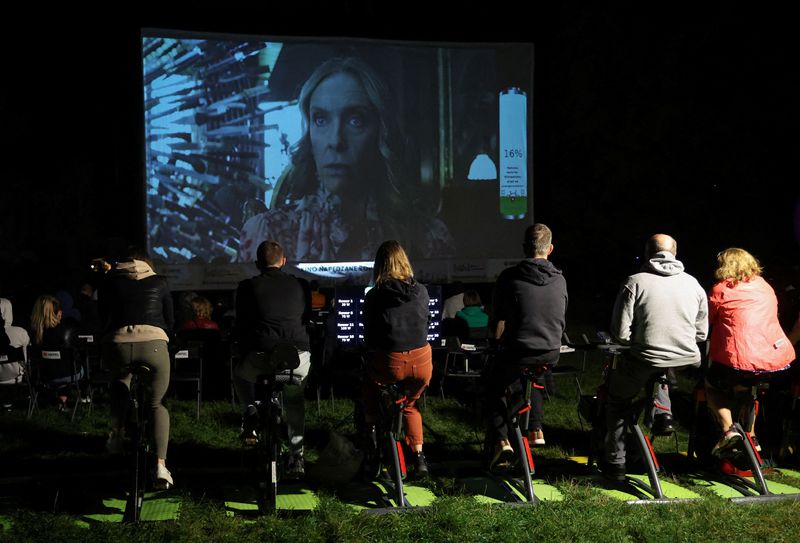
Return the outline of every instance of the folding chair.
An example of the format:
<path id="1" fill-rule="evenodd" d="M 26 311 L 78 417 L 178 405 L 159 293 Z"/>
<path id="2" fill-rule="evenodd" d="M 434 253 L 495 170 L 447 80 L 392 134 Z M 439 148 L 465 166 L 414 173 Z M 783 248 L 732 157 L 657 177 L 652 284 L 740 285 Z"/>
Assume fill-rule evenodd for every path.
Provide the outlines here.
<path id="1" fill-rule="evenodd" d="M 457 336 L 444 337 L 444 347 L 448 348 L 439 382 L 440 395 L 444 400 L 444 383 L 448 378 L 463 379 L 480 379 L 483 368 L 487 361 L 489 352 L 486 346 L 466 343 L 462 343 Z"/>
<path id="2" fill-rule="evenodd" d="M 88 401 L 88 412 L 92 412 L 95 399 L 94 395 L 95 387 L 104 388 L 108 389 L 112 380 L 112 373 L 110 369 L 105 366 L 100 350 L 100 346 L 93 334 L 78 334 L 78 351 L 84 371 L 84 381 L 86 385 L 84 398 Z"/>
<path id="3" fill-rule="evenodd" d="M 29 367 L 27 361 L 26 351 L 25 347 L 7 347 L 0 352 L 0 374 L 8 376 L 16 374 L 15 380 L 0 385 L 0 401 L 4 407 L 7 405 L 12 405 L 24 398 L 28 404 L 26 411 L 26 417 L 29 419 L 32 411 L 32 394 L 29 376 Z"/>
<path id="4" fill-rule="evenodd" d="M 199 421 L 202 396 L 203 356 L 203 345 L 199 342 L 189 342 L 186 347 L 175 352 L 172 358 L 172 363 L 170 379 L 172 383 L 194 383 L 196 387 L 196 417 Z"/>
<path id="5" fill-rule="evenodd" d="M 572 377 L 575 383 L 577 392 L 579 399 L 583 394 L 579 376 L 585 371 L 586 361 L 588 350 L 591 346 L 588 342 L 585 344 L 573 344 L 565 331 L 562 336 L 561 354 L 576 356 L 579 351 L 582 352 L 580 366 L 560 363 L 550 369 L 549 372 L 553 379 L 561 377 Z M 551 387 L 545 386 L 545 396 L 550 400 Z"/>
<path id="6" fill-rule="evenodd" d="M 29 417 L 38 409 L 38 397 L 42 390 L 58 394 L 65 390 L 74 390 L 75 399 L 70 420 L 74 421 L 78 406 L 81 402 L 81 393 L 80 384 L 83 374 L 79 355 L 76 349 L 71 348 L 54 350 L 35 347 L 30 350 L 31 407 Z"/>

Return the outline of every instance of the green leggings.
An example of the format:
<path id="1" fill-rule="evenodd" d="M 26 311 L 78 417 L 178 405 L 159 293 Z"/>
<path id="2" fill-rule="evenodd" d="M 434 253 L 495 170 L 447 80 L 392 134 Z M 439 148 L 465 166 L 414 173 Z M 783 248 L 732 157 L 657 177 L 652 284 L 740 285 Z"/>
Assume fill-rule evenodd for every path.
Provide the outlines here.
<path id="1" fill-rule="evenodd" d="M 141 364 L 150 368 L 149 376 L 146 380 L 150 408 L 152 413 L 154 441 L 158 458 L 166 459 L 169 437 L 169 412 L 161 402 L 168 389 L 170 378 L 170 360 L 166 340 L 154 340 L 153 341 L 110 344 L 107 351 L 109 365 L 114 369 L 116 381 L 111 385 L 111 408 L 112 422 L 118 429 L 126 418 L 130 396 L 131 368 Z"/>

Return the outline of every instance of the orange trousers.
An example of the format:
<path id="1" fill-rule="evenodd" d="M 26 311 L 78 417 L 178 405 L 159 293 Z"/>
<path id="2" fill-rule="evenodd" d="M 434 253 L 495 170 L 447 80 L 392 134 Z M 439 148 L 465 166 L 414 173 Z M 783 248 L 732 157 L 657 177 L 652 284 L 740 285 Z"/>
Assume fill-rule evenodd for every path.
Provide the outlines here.
<path id="1" fill-rule="evenodd" d="M 432 374 L 432 352 L 430 344 L 410 351 L 396 352 L 376 352 L 367 364 L 367 373 L 369 378 L 365 384 L 364 393 L 366 416 L 368 421 L 376 421 L 378 416 L 378 388 L 376 384 L 384 384 L 401 383 L 401 389 L 407 397 L 407 402 L 403 411 L 403 418 L 406 442 L 410 447 L 423 444 L 423 430 L 422 417 L 416 403 L 430 382 Z"/>

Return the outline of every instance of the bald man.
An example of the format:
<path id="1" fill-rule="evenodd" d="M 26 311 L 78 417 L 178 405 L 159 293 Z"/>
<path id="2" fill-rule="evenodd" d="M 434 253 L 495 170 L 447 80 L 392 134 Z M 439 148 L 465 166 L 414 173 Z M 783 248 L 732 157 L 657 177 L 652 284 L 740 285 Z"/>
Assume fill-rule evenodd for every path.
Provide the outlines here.
<path id="1" fill-rule="evenodd" d="M 708 329 L 708 313 L 706 293 L 695 278 L 684 272 L 684 265 L 676 259 L 677 242 L 667 234 L 656 234 L 647 241 L 645 248 L 646 261 L 640 272 L 627 278 L 618 294 L 612 315 L 611 332 L 617 341 L 631 347 L 618 361 L 609 378 L 609 400 L 607 412 L 607 433 L 605 439 L 605 464 L 602 471 L 607 478 L 618 481 L 625 481 L 625 455 L 624 432 L 625 420 L 629 415 L 633 399 L 644 386 L 670 369 L 699 365 L 701 358 L 698 343 L 706 340 Z M 668 394 L 661 394 L 655 406 L 662 414 L 670 412 Z"/>

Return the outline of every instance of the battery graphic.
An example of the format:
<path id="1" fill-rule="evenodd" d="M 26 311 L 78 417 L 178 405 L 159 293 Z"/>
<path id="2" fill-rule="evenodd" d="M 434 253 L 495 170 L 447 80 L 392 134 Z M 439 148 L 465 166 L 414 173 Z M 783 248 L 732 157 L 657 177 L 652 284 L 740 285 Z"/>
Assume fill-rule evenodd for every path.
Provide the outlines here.
<path id="1" fill-rule="evenodd" d="M 514 86 L 501 92 L 499 96 L 500 168 L 499 187 L 500 213 L 505 219 L 512 220 L 524 219 L 528 209 L 527 152 L 527 97 L 525 92 Z"/>

